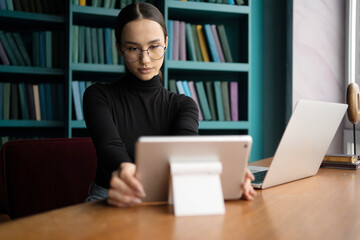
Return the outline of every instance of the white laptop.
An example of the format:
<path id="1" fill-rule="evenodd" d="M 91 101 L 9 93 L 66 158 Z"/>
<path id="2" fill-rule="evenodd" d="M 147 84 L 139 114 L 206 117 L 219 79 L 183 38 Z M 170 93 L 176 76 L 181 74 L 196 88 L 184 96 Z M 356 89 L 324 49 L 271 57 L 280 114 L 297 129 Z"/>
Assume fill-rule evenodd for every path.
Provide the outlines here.
<path id="1" fill-rule="evenodd" d="M 327 151 L 348 107 L 346 104 L 323 102 L 307 100 L 299 100 L 290 119 L 279 144 L 271 164 L 269 168 L 253 166 L 248 166 L 255 176 L 255 180 L 251 184 L 256 188 L 267 188 L 292 181 L 311 176 L 316 174 Z"/>

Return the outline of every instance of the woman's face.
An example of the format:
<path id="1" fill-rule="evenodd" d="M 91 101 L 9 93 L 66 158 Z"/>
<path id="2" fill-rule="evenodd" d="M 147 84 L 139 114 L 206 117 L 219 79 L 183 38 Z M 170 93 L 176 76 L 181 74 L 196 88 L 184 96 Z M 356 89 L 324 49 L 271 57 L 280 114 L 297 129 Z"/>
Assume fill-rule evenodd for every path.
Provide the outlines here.
<path id="1" fill-rule="evenodd" d="M 124 57 L 124 52 L 127 51 L 127 52 L 136 51 L 136 48 L 142 50 L 154 49 L 163 47 L 167 46 L 168 39 L 164 37 L 164 33 L 160 25 L 156 22 L 151 20 L 145 19 L 138 19 L 130 22 L 125 25 L 122 31 L 121 42 L 121 47 L 117 46 L 119 54 Z M 159 72 L 164 60 L 164 56 L 157 60 L 151 58 L 146 51 L 142 51 L 139 59 L 134 61 L 129 62 L 125 57 L 124 61 L 130 72 L 140 79 L 145 81 L 149 80 L 159 73 Z"/>

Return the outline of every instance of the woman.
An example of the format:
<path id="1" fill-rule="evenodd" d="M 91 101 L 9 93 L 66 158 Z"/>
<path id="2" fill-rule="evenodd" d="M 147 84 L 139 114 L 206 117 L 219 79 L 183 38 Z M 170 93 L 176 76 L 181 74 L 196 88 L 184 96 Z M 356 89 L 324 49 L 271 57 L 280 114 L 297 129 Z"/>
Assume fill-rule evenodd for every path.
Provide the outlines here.
<path id="1" fill-rule="evenodd" d="M 179 94 L 171 93 L 161 86 L 162 76 L 160 69 L 163 63 L 168 40 L 164 19 L 160 11 L 152 5 L 147 3 L 134 3 L 122 9 L 117 18 L 115 31 L 116 39 L 116 45 L 118 52 L 124 59 L 126 72 L 126 76 L 116 83 L 110 84 L 96 84 L 88 88 L 84 95 L 84 113 L 86 124 L 94 143 L 97 152 L 98 162 L 95 184 L 87 200 L 94 200 L 108 198 L 107 202 L 111 205 L 122 207 L 128 207 L 141 203 L 141 198 L 145 197 L 145 193 L 141 184 L 135 177 L 136 167 L 134 163 L 134 146 L 137 139 L 144 135 L 198 135 L 198 109 L 196 104 L 191 98 Z M 248 171 L 246 183 L 243 187 L 245 199 L 252 199 L 256 194 L 250 184 L 252 175 Z"/>

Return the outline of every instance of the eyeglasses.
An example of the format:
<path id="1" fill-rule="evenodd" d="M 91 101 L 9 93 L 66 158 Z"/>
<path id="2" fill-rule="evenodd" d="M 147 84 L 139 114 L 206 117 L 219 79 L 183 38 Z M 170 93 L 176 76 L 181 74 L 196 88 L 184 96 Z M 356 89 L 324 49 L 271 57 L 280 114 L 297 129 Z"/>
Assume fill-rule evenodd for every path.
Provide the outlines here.
<path id="1" fill-rule="evenodd" d="M 147 48 L 149 49 L 143 50 L 139 48 L 128 48 L 122 52 L 124 55 L 125 59 L 129 62 L 134 62 L 139 60 L 142 55 L 142 51 L 146 51 L 149 57 L 154 60 L 158 60 L 162 58 L 163 57 L 166 50 L 166 46 L 158 45 L 154 45 Z"/>

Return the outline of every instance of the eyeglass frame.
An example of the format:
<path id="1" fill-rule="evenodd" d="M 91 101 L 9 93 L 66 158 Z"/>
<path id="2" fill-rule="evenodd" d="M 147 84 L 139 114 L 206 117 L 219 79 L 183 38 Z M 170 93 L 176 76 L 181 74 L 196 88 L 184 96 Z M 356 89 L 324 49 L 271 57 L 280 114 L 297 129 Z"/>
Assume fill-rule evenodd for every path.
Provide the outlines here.
<path id="1" fill-rule="evenodd" d="M 159 60 L 164 57 L 165 53 L 167 49 L 167 47 L 162 45 L 158 45 L 159 48 L 159 46 L 162 47 L 164 49 L 164 53 L 160 58 L 156 59 L 152 58 L 150 55 L 148 50 L 152 47 L 154 46 L 150 46 L 148 49 L 144 50 L 136 47 L 130 47 L 125 49 L 124 52 L 121 48 L 120 50 L 126 60 L 131 63 L 134 62 L 138 61 L 143 56 L 142 52 L 145 51 L 146 51 L 149 57 L 153 60 Z M 131 48 L 136 48 L 138 52 L 139 51 L 140 51 L 139 58 L 133 61 L 128 61 L 130 60 L 126 59 L 126 51 L 130 49 Z"/>

